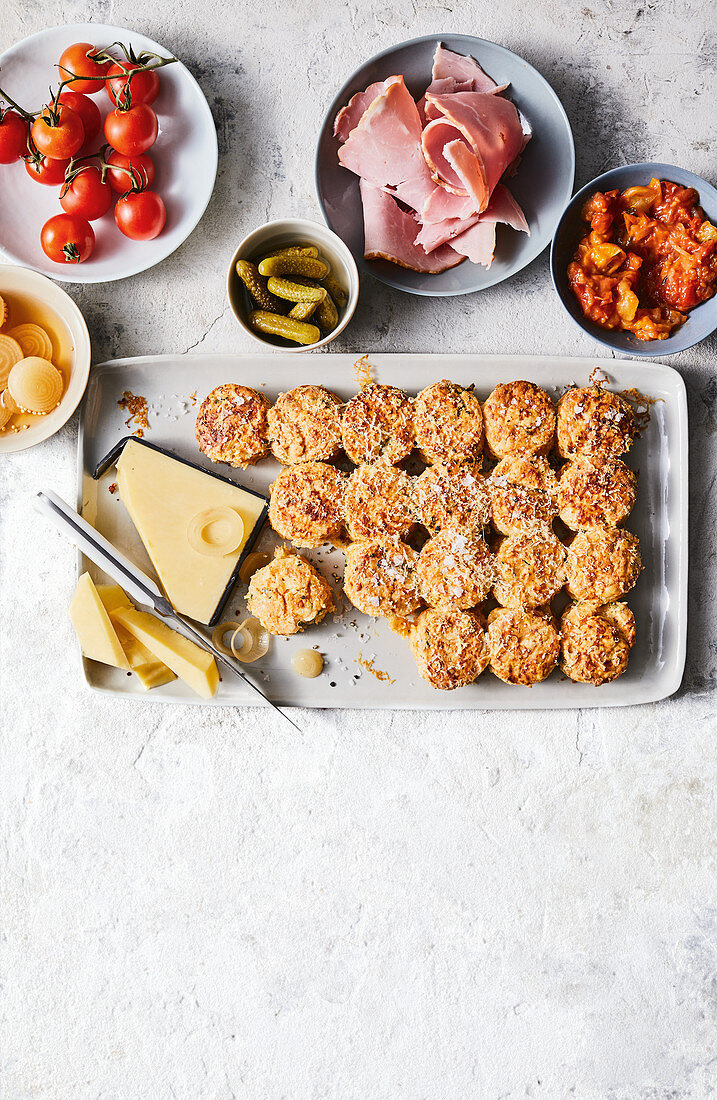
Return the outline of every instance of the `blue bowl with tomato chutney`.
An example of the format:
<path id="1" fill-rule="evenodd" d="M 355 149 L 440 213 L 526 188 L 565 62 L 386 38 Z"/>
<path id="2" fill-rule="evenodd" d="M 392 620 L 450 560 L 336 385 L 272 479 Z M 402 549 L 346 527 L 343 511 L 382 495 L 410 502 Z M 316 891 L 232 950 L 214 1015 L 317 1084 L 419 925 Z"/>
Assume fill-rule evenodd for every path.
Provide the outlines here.
<path id="1" fill-rule="evenodd" d="M 697 344 L 717 329 L 717 294 L 688 313 L 686 322 L 664 340 L 640 341 L 630 332 L 605 329 L 586 318 L 568 283 L 567 270 L 580 240 L 588 230 L 580 211 L 588 199 L 597 191 L 625 190 L 632 186 L 647 186 L 654 177 L 697 190 L 699 204 L 710 222 L 717 226 L 717 189 L 697 175 L 672 165 L 654 162 L 646 162 L 619 167 L 598 176 L 575 194 L 561 215 L 551 246 L 550 262 L 553 285 L 566 311 L 579 327 L 603 345 L 619 353 L 648 358 L 654 358 L 683 351 Z"/>

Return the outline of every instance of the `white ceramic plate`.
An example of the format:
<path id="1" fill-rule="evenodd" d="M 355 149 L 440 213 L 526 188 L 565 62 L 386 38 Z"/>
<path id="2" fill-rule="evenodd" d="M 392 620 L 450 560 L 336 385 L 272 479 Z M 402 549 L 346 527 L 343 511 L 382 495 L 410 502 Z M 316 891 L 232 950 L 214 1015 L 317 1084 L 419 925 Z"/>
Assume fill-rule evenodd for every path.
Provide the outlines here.
<path id="1" fill-rule="evenodd" d="M 198 223 L 212 195 L 218 160 L 216 131 L 210 109 L 198 83 L 181 61 L 161 69 L 161 90 L 153 106 L 159 121 L 159 136 L 149 152 L 157 168 L 153 187 L 162 197 L 168 212 L 165 230 L 152 242 L 134 242 L 123 236 L 115 224 L 112 208 L 105 217 L 92 223 L 97 240 L 92 256 L 81 264 L 57 265 L 46 257 L 40 245 L 40 229 L 51 216 L 61 212 L 58 189 L 33 182 L 21 161 L 0 167 L 0 251 L 7 259 L 45 273 L 56 280 L 75 283 L 107 282 L 136 274 L 158 264 L 182 244 Z M 172 51 L 133 31 L 92 22 L 42 30 L 5 51 L 0 57 L 0 84 L 19 105 L 33 111 L 48 101 L 48 86 L 57 87 L 59 56 L 73 42 L 89 41 L 100 47 L 119 41 L 169 57 Z M 104 89 L 92 97 L 105 117 L 112 105 Z M 103 143 L 103 135 L 97 135 L 97 148 Z"/>
<path id="2" fill-rule="evenodd" d="M 12 303 L 15 299 L 26 308 L 31 306 L 35 316 L 42 319 L 52 338 L 56 353 L 60 342 L 65 350 L 61 367 L 69 372 L 69 381 L 58 407 L 45 416 L 34 418 L 29 427 L 21 430 L 0 432 L 0 455 L 27 449 L 47 439 L 58 431 L 74 413 L 84 393 L 89 374 L 91 358 L 90 338 L 84 318 L 77 305 L 63 289 L 38 272 L 3 263 L 0 267 L 0 294 L 10 302 L 10 316 L 6 328 L 14 326 Z M 55 366 L 59 362 L 55 354 Z M 37 304 L 38 314 L 34 313 Z"/>
<path id="3" fill-rule="evenodd" d="M 529 688 L 506 685 L 487 672 L 470 686 L 450 692 L 434 691 L 418 676 L 406 641 L 391 632 L 385 621 L 370 618 L 351 608 L 290 639 L 274 639 L 269 653 L 254 674 L 259 685 L 277 704 L 322 707 L 513 709 L 619 706 L 654 701 L 672 694 L 680 684 L 685 662 L 687 590 L 687 420 L 684 382 L 676 371 L 660 364 L 633 361 L 531 357 L 390 354 L 369 356 L 377 381 L 401 386 L 412 393 L 443 377 L 469 385 L 484 399 L 496 383 L 524 378 L 536 381 L 555 396 L 570 383 L 585 384 L 598 363 L 616 390 L 636 388 L 657 399 L 647 430 L 631 451 L 630 461 L 640 472 L 638 503 L 627 525 L 640 537 L 645 571 L 627 599 L 637 618 L 638 638 L 625 675 L 599 688 L 570 682 L 556 670 L 545 682 Z M 211 469 L 213 465 L 199 453 L 194 437 L 195 406 L 213 387 L 231 380 L 259 387 L 270 399 L 300 383 L 327 385 L 345 399 L 358 390 L 352 354 L 328 354 L 303 358 L 298 374 L 295 360 L 275 355 L 176 357 L 168 356 L 118 360 L 94 368 L 83 408 L 79 446 L 79 503 L 86 519 L 151 574 L 149 561 L 121 502 L 108 490 L 116 475 L 111 469 L 97 482 L 91 476 L 97 464 L 126 433 L 125 415 L 116 404 L 125 389 L 146 397 L 150 406 L 148 439 Z M 85 678 L 94 689 L 157 700 L 194 703 L 198 701 L 180 681 L 145 694 L 134 677 L 85 659 Z M 325 672 L 315 680 L 300 679 L 290 670 L 290 657 L 297 649 L 317 645 L 326 658 Z M 271 459 L 245 471 L 218 468 L 238 482 L 265 493 L 280 467 Z M 327 547 L 306 553 L 339 590 L 344 555 Z M 227 673 L 213 704 L 254 705 L 247 688 Z M 246 612 L 241 586 L 227 606 L 227 619 Z M 356 662 L 361 654 L 395 682 L 379 681 Z M 257 544 L 257 550 L 272 547 L 279 540 L 267 527 Z M 81 571 L 89 564 L 80 558 Z"/>

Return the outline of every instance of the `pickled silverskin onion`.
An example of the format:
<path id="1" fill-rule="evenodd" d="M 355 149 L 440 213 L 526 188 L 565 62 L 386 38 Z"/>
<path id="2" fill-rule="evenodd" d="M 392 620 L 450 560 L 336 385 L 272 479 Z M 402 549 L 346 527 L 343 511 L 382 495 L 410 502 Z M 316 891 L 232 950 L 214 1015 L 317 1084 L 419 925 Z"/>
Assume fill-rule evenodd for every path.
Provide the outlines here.
<path id="1" fill-rule="evenodd" d="M 649 185 L 632 187 L 624 191 L 596 192 L 583 207 L 582 217 L 590 226 L 590 232 L 581 239 L 567 271 L 569 284 L 587 318 L 602 327 L 632 332 L 639 340 L 665 339 L 686 320 L 688 311 L 712 297 L 717 289 L 717 228 L 705 219 L 696 190 L 653 178 Z"/>

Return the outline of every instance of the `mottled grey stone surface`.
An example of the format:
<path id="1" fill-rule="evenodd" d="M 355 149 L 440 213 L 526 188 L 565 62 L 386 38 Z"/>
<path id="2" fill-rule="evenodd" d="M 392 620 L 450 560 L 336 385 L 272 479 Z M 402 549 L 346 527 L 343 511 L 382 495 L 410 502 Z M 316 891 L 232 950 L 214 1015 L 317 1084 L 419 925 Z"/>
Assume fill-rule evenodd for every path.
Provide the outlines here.
<path id="1" fill-rule="evenodd" d="M 714 1095 L 716 1078 L 715 703 L 715 506 L 717 402 L 715 338 L 669 361 L 683 373 L 690 397 L 692 531 L 689 652 L 684 686 L 671 701 L 635 709 L 521 714 L 301 712 L 302 737 L 264 713 L 115 702 L 85 690 L 66 612 L 74 581 L 74 552 L 27 509 L 31 493 L 49 485 L 70 500 L 74 495 L 76 418 L 52 442 L 2 461 L 2 903 L 2 1097 L 346 1100 L 576 1097 L 580 1100 L 680 1100 Z M 146 0 L 139 12 L 107 0 L 7 0 L 0 9 L 0 49 L 45 25 L 89 19 L 130 25 L 174 49 L 200 79 L 217 121 L 221 159 L 216 191 L 201 226 L 163 266 L 120 284 L 71 289 L 90 325 L 96 363 L 108 357 L 176 351 L 252 351 L 224 303 L 224 272 L 238 237 L 271 216 L 319 216 L 313 189 L 313 144 L 325 106 L 348 74 L 370 54 L 412 35 L 458 31 L 493 39 L 522 54 L 552 82 L 566 106 L 577 140 L 577 185 L 617 163 L 656 158 L 715 176 L 715 8 L 697 3 L 469 1 L 452 7 L 422 0 L 224 4 Z M 365 280 L 357 316 L 335 349 L 606 355 L 568 323 L 550 289 L 546 254 L 509 283 L 477 296 L 439 301 L 406 297 Z"/>

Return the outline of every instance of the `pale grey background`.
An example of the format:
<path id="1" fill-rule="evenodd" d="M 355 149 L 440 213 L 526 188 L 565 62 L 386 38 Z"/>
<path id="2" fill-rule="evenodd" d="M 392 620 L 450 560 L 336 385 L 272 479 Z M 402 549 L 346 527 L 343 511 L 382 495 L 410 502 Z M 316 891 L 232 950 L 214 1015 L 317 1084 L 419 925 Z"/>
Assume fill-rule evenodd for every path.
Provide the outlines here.
<path id="1" fill-rule="evenodd" d="M 30 494 L 44 486 L 74 497 L 76 419 L 53 441 L 2 463 L 2 891 L 3 1098 L 325 1098 L 666 1100 L 715 1094 L 716 939 L 714 762 L 716 661 L 714 602 L 717 392 L 714 339 L 670 361 L 683 372 L 690 393 L 692 546 L 689 655 L 684 686 L 673 700 L 632 710 L 518 714 L 300 713 L 303 738 L 265 714 L 115 703 L 87 693 L 66 614 L 75 574 L 74 552 L 27 509 Z M 268 217 L 319 216 L 313 190 L 313 139 L 333 91 L 366 56 L 412 35 L 453 30 L 493 39 L 524 55 L 555 85 L 572 120 L 577 144 L 577 185 L 613 164 L 656 158 L 715 177 L 715 10 L 699 3 L 469 1 L 452 7 L 423 0 L 226 4 L 145 0 L 140 12 L 112 2 L 7 0 L 0 10 L 0 49 L 47 24 L 90 19 L 133 26 L 174 50 L 200 79 L 216 117 L 221 161 L 215 196 L 197 232 L 161 267 L 131 280 L 74 293 L 90 324 L 95 359 L 179 350 L 252 351 L 224 304 L 224 270 L 239 237 Z M 550 287 L 546 253 L 510 284 L 464 299 L 419 301 L 366 280 L 356 318 L 336 349 L 605 355 L 566 319 Z"/>

